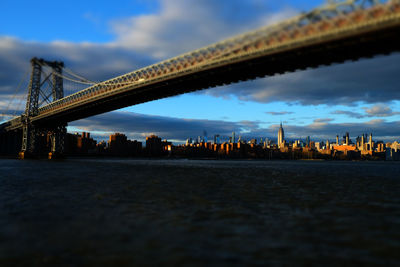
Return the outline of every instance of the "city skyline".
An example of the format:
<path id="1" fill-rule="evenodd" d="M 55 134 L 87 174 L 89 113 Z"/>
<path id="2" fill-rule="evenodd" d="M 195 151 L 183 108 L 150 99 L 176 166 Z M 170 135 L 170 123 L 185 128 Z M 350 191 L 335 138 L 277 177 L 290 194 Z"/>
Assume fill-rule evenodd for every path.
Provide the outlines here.
<path id="1" fill-rule="evenodd" d="M 393 142 L 386 142 L 383 140 L 377 140 L 372 132 L 366 132 L 358 134 L 351 133 L 347 131 L 342 135 L 339 134 L 333 135 L 324 140 L 322 139 L 316 139 L 309 135 L 290 138 L 285 138 L 284 129 L 284 125 L 281 123 L 275 136 L 249 136 L 243 135 L 234 131 L 229 135 L 223 135 L 216 133 L 209 133 L 205 130 L 197 136 L 188 136 L 186 140 L 182 142 L 174 142 L 170 139 L 165 138 L 162 136 L 158 136 L 152 133 L 142 139 L 131 139 L 124 133 L 115 131 L 111 133 L 105 138 L 94 135 L 90 132 L 79 132 L 69 133 L 69 134 L 78 136 L 79 135 L 85 136 L 87 135 L 98 143 L 107 143 L 109 139 L 110 141 L 112 136 L 119 135 L 124 136 L 126 140 L 129 140 L 142 142 L 146 141 L 149 136 L 157 136 L 162 140 L 170 143 L 174 145 L 208 143 L 218 144 L 229 143 L 252 143 L 263 144 L 265 141 L 275 145 L 280 148 L 300 142 L 306 144 L 310 142 L 315 142 L 333 144 L 342 144 L 346 145 L 355 144 L 360 141 L 364 143 L 370 142 L 374 137 L 374 142 L 385 143 L 391 144 Z M 395 140 L 394 142 L 399 142 L 399 140 Z"/>
<path id="2" fill-rule="evenodd" d="M 310 136 L 323 140 L 335 134 L 373 132 L 376 137 L 385 141 L 399 140 L 400 126 L 398 81 L 399 55 L 395 54 L 390 56 L 282 75 L 202 91 L 143 104 L 70 123 L 69 132 L 89 131 L 102 138 L 115 131 L 124 132 L 132 139 L 143 139 L 153 133 L 171 140 L 182 142 L 189 136 L 196 136 L 204 130 L 227 137 L 232 131 L 253 137 L 275 136 L 281 120 L 285 125 L 285 136 L 292 138 Z M 222 1 L 217 4 L 210 1 L 122 1 L 119 6 L 106 13 L 106 4 L 100 1 L 94 6 L 86 3 L 77 10 L 63 6 L 66 14 L 75 18 L 82 32 L 78 33 L 66 21 L 66 16 L 55 19 L 55 25 L 49 25 L 52 5 L 42 2 L 42 6 L 35 8 L 27 0 L 23 9 L 16 13 L 15 3 L 4 1 L 1 5 L 6 14 L 2 19 L 0 33 L 0 92 L 2 96 L 0 110 L 4 109 L 20 79 L 15 73 L 22 75 L 29 66 L 30 56 L 41 56 L 64 61 L 68 67 L 89 79 L 99 81 L 222 39 L 252 28 L 266 25 L 319 5 L 323 1 L 283 1 L 279 3 L 271 1 L 254 1 L 243 3 L 239 1 Z M 44 14 L 41 21 L 33 20 L 30 8 Z"/>
<path id="3" fill-rule="evenodd" d="M 248 158 L 270 160 L 274 159 L 299 160 L 303 159 L 312 160 L 393 160 L 398 161 L 400 157 L 400 142 L 387 143 L 373 139 L 373 133 L 363 134 L 352 140 L 348 132 L 343 136 L 336 135 L 336 140 L 332 142 L 330 140 L 320 141 L 312 140 L 309 135 L 305 140 L 285 140 L 284 135 L 284 130 L 281 123 L 276 140 L 267 138 L 245 140 L 241 135 L 237 136 L 235 132 L 228 138 L 216 134 L 210 142 L 206 131 L 196 138 L 188 138 L 184 144 L 175 144 L 161 137 L 154 135 L 147 136 L 145 141 L 129 140 L 124 133 L 115 133 L 110 135 L 108 140 L 96 142 L 88 132 L 68 134 L 65 143 L 65 151 L 66 155 L 90 156 L 133 157 L 204 158 Z M 46 139 L 49 136 L 42 136 L 42 140 Z M 50 148 L 48 141 L 45 147 Z"/>

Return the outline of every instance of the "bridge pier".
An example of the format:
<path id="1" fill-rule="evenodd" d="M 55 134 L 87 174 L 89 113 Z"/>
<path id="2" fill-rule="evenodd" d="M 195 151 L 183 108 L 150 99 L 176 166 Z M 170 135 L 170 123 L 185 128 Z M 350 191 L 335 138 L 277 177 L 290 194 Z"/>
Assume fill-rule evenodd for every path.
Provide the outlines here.
<path id="1" fill-rule="evenodd" d="M 24 127 L 24 131 L 25 131 L 22 135 L 22 149 L 19 153 L 19 159 L 38 158 L 59 159 L 64 157 L 64 147 L 66 132 L 66 125 L 61 125 L 50 128 L 44 128 L 36 127 L 32 125 L 28 125 L 28 127 Z"/>
<path id="2" fill-rule="evenodd" d="M 65 146 L 66 126 L 67 125 L 61 125 L 57 127 L 52 131 L 51 130 L 49 137 L 51 146 L 49 147 L 51 148 L 49 153 L 48 154 L 48 159 L 55 159 L 64 158 Z"/>

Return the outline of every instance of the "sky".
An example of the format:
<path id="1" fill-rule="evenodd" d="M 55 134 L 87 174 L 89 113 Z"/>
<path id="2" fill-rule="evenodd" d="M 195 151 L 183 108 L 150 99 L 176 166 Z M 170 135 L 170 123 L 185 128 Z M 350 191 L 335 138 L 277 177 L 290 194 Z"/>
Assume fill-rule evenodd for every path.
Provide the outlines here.
<path id="1" fill-rule="evenodd" d="M 323 0 L 283 0 L 279 1 L 267 0 L 122 0 L 112 3 L 108 1 L 30 1 L 1 0 L 0 5 L 1 14 L 0 19 L 0 114 L 22 114 L 24 106 L 31 57 L 42 57 L 48 60 L 62 60 L 68 68 L 92 81 L 102 81 L 210 44 L 238 34 L 280 21 L 324 4 Z M 190 137 L 195 138 L 206 131 L 210 139 L 215 134 L 228 137 L 234 131 L 244 138 L 263 137 L 276 138 L 280 122 L 284 125 L 286 138 L 303 140 L 308 135 L 313 140 L 334 140 L 337 134 L 344 135 L 347 131 L 353 137 L 372 132 L 376 140 L 392 141 L 400 139 L 400 53 L 379 57 L 280 75 L 181 95 L 138 105 L 69 123 L 68 131 L 90 131 L 98 140 L 105 139 L 112 132 L 122 132 L 132 139 L 142 140 L 151 133 L 175 142 L 183 142 Z M 82 89 L 65 83 L 66 92 Z"/>

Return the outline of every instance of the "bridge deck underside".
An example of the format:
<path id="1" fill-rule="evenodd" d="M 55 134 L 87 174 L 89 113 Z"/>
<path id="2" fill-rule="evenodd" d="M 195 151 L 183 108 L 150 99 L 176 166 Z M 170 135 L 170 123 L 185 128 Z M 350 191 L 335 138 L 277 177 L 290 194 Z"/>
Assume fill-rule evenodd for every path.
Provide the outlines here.
<path id="1" fill-rule="evenodd" d="M 50 113 L 45 116 L 31 119 L 34 124 L 50 126 L 62 124 L 133 105 L 190 92 L 251 79 L 279 74 L 336 63 L 341 63 L 348 60 L 356 60 L 360 58 L 369 57 L 379 54 L 388 54 L 395 51 L 400 51 L 400 27 L 398 26 L 374 32 L 368 32 L 327 41 L 321 40 L 312 45 L 281 51 L 261 57 L 247 59 L 239 62 L 222 65 L 202 71 L 181 76 L 145 86 L 114 95 L 108 96 L 67 108 L 61 111 Z M 13 126 L 14 130 L 20 126 Z"/>

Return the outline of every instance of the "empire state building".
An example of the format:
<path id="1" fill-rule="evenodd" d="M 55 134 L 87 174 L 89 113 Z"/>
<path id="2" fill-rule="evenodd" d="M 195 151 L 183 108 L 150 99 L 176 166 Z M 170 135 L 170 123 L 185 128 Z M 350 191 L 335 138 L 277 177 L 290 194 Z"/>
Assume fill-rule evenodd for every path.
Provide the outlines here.
<path id="1" fill-rule="evenodd" d="M 278 131 L 278 147 L 280 148 L 284 146 L 284 131 L 282 126 L 282 122 L 280 125 L 280 127 Z"/>

